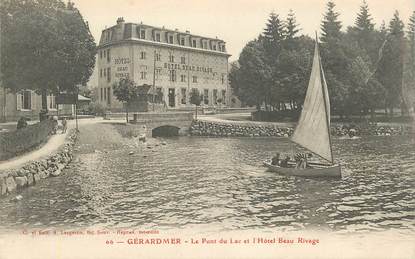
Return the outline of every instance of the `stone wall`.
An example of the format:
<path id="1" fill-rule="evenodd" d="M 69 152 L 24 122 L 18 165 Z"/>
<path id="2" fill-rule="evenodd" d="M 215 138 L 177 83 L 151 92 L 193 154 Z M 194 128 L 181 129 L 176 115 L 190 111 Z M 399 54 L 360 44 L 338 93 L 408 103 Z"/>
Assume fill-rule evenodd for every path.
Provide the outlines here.
<path id="1" fill-rule="evenodd" d="M 194 120 L 190 128 L 190 134 L 196 136 L 230 137 L 287 137 L 291 136 L 294 130 L 294 127 L 268 123 L 261 124 L 261 123 L 252 124 L 232 122 L 227 123 L 223 122 L 217 122 Z M 355 125 L 347 124 L 341 125 L 337 124 L 332 126 L 331 133 L 334 136 L 346 136 L 350 134 L 354 136 L 388 136 L 412 134 L 413 132 L 410 125 L 390 125 L 378 124 Z"/>
<path id="2" fill-rule="evenodd" d="M 227 137 L 272 137 L 276 136 L 280 137 L 283 136 L 287 137 L 291 135 L 294 129 L 290 127 L 279 127 L 275 125 L 239 125 L 235 123 L 225 123 L 202 121 L 193 121 L 193 122 L 190 128 L 190 134 L 197 136 L 204 136 Z"/>
<path id="3" fill-rule="evenodd" d="M 68 135 L 64 145 L 59 150 L 45 158 L 39 161 L 32 161 L 19 168 L 0 172 L 0 196 L 11 194 L 22 189 L 36 184 L 43 179 L 60 175 L 65 167 L 69 164 L 72 159 L 73 153 L 73 147 L 77 138 L 77 133 L 74 128 Z"/>
<path id="4" fill-rule="evenodd" d="M 46 120 L 41 122 L 31 125 L 21 129 L 9 132 L 1 133 L 0 136 L 0 161 L 5 160 L 27 151 L 36 146 L 47 140 L 55 124 L 50 120 Z"/>

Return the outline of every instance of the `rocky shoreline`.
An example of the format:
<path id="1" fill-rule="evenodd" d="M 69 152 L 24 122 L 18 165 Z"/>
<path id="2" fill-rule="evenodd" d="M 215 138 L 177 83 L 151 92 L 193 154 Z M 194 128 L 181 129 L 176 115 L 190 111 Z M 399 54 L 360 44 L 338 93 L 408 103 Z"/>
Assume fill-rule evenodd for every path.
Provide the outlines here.
<path id="1" fill-rule="evenodd" d="M 46 178 L 59 176 L 64 168 L 70 163 L 73 157 L 73 147 L 76 141 L 78 135 L 77 131 L 74 129 L 69 132 L 64 145 L 56 152 L 41 160 L 30 162 L 19 168 L 0 172 L 0 197 L 8 195 L 22 189 L 36 184 Z"/>
<path id="2" fill-rule="evenodd" d="M 251 124 L 251 125 L 232 123 L 214 122 L 208 121 L 194 120 L 190 128 L 190 134 L 193 136 L 227 137 L 288 137 L 293 134 L 294 128 L 292 127 L 285 127 L 274 124 L 257 125 Z M 345 124 L 343 125 L 333 125 L 331 129 L 331 134 L 338 137 L 347 136 L 385 136 L 404 135 L 413 133 L 411 125 L 399 126 L 369 124 L 361 125 Z"/>

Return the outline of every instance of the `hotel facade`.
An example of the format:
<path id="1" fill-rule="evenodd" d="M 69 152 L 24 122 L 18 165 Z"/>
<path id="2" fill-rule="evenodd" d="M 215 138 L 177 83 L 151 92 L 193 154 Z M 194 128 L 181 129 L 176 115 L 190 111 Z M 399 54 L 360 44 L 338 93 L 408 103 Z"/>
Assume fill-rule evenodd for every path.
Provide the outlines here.
<path id="1" fill-rule="evenodd" d="M 138 85 L 150 85 L 155 93 L 161 93 L 162 98 L 161 102 L 167 107 L 173 109 L 193 106 L 189 103 L 191 89 L 198 89 L 203 96 L 203 105 L 210 106 L 225 105 L 229 103 L 228 62 L 230 55 L 226 53 L 225 41 L 218 39 L 192 35 L 189 31 L 183 32 L 141 24 L 125 23 L 123 18 L 119 18 L 116 25 L 103 30 L 98 48 L 98 84 L 97 93 L 98 101 L 110 110 L 120 110 L 124 107 L 113 94 L 113 85 L 122 78 L 130 78 Z"/>

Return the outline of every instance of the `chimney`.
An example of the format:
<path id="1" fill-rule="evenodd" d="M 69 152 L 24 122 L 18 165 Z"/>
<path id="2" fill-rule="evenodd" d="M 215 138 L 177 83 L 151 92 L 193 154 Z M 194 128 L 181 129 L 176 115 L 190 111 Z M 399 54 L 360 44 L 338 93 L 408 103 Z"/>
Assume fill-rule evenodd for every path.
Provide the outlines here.
<path id="1" fill-rule="evenodd" d="M 119 17 L 117 20 L 117 25 L 123 24 L 124 22 L 124 18 L 123 17 Z"/>

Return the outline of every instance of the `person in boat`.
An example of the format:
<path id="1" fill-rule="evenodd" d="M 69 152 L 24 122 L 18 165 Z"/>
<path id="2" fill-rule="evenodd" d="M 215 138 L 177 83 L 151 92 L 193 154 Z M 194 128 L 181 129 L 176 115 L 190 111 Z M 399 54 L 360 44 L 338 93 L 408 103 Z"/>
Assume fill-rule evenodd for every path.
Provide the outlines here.
<path id="1" fill-rule="evenodd" d="M 295 155 L 296 167 L 296 168 L 305 169 L 310 167 L 308 163 L 308 158 L 309 160 L 312 156 L 312 154 L 311 153 L 305 154 L 307 153 L 298 153 Z"/>
<path id="2" fill-rule="evenodd" d="M 272 156 L 271 163 L 273 165 L 280 165 L 280 153 L 276 153 L 276 154 L 273 158 Z"/>
<path id="3" fill-rule="evenodd" d="M 287 155 L 282 161 L 281 159 L 280 166 L 283 167 L 288 167 L 288 164 L 290 160 L 290 157 Z"/>

